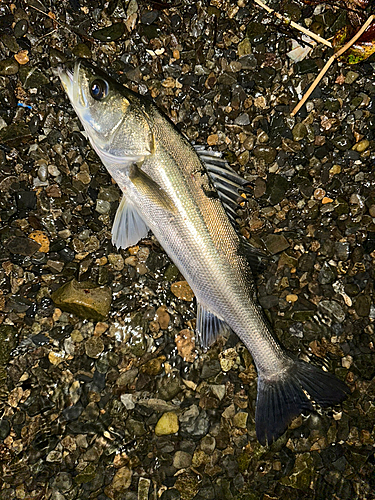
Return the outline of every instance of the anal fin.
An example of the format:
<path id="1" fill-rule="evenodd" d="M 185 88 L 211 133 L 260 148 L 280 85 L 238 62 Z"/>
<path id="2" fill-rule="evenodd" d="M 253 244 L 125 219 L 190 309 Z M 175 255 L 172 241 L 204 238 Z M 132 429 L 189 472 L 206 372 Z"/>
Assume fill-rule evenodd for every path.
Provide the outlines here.
<path id="1" fill-rule="evenodd" d="M 112 229 L 112 242 L 115 247 L 125 249 L 136 244 L 139 241 L 147 236 L 149 229 L 131 202 L 124 196 L 123 196 L 116 213 Z"/>
<path id="2" fill-rule="evenodd" d="M 198 303 L 197 311 L 197 315 L 196 330 L 198 339 L 200 344 L 202 348 L 207 348 L 215 342 L 215 341 L 220 335 L 231 331 L 230 327 L 226 323 L 226 322 L 210 311 L 205 307 Z"/>

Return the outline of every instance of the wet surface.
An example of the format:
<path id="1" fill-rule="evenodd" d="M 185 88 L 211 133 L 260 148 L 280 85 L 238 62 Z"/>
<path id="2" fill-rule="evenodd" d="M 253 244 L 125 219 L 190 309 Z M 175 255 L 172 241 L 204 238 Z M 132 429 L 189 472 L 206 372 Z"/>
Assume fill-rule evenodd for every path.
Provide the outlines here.
<path id="1" fill-rule="evenodd" d="M 374 333 L 375 177 L 375 108 L 374 57 L 356 66 L 334 63 L 299 114 L 292 118 L 289 113 L 331 55 L 331 49 L 318 45 L 305 60 L 295 63 L 288 58 L 292 32 L 249 2 L 182 2 L 175 6 L 160 2 L 44 2 L 37 0 L 0 6 L 0 458 L 0 499 L 194 499 L 374 499 L 375 392 Z M 185 281 L 152 236 L 127 251 L 118 251 L 111 245 L 111 226 L 121 195 L 89 144 L 52 68 L 76 57 L 90 57 L 132 89 L 153 100 L 191 140 L 222 152 L 236 171 L 250 181 L 254 193 L 238 215 L 242 234 L 272 255 L 271 263 L 257 280 L 258 297 L 281 342 L 292 353 L 326 368 L 347 382 L 353 394 L 340 407 L 298 417 L 279 441 L 263 449 L 256 440 L 254 425 L 256 374 L 250 355 L 234 335 L 203 353 L 193 340 L 196 307 Z M 346 12 L 296 3 L 273 4 L 276 10 L 289 12 L 295 20 L 329 39 L 345 21 Z M 69 304 L 81 293 L 89 296 L 70 307 L 54 299 L 69 281 Z"/>

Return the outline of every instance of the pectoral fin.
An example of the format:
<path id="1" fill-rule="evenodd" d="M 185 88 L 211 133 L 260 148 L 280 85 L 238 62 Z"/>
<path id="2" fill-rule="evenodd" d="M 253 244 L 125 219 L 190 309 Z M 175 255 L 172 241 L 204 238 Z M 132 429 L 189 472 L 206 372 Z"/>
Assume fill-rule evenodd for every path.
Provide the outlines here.
<path id="1" fill-rule="evenodd" d="M 140 194 L 148 198 L 154 204 L 172 213 L 177 213 L 177 208 L 173 201 L 163 189 L 149 176 L 144 172 L 136 165 L 131 165 L 129 172 L 129 178 Z"/>
<path id="2" fill-rule="evenodd" d="M 125 249 L 136 244 L 140 240 L 147 236 L 149 229 L 137 211 L 132 203 L 127 200 L 124 195 L 117 210 L 112 229 L 112 242 L 115 247 Z"/>

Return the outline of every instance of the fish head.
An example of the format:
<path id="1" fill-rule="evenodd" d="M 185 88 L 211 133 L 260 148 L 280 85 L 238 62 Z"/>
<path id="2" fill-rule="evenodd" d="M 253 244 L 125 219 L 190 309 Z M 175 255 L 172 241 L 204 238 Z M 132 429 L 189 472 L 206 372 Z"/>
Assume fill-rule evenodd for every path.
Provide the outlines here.
<path id="1" fill-rule="evenodd" d="M 67 68 L 59 67 L 58 72 L 62 85 L 68 96 L 74 109 L 84 128 L 93 147 L 105 164 L 125 164 L 140 161 L 153 152 L 153 137 L 145 103 L 140 100 L 139 96 L 116 81 L 89 61 L 84 59 L 79 59 L 75 62 L 73 70 Z"/>

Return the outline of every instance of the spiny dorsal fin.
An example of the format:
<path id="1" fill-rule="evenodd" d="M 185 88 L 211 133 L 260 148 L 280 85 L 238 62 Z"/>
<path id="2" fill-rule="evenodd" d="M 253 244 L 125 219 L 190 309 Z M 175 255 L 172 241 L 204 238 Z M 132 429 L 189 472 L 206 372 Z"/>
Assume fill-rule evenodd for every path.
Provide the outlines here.
<path id="1" fill-rule="evenodd" d="M 208 174 L 218 193 L 220 199 L 224 207 L 233 226 L 236 227 L 236 212 L 240 207 L 240 202 L 247 201 L 241 195 L 241 193 L 250 194 L 251 192 L 248 187 L 249 182 L 244 179 L 236 173 L 222 157 L 220 152 L 206 150 L 200 145 L 193 146 L 204 164 Z"/>
<path id="2" fill-rule="evenodd" d="M 220 335 L 231 331 L 228 325 L 220 318 L 199 303 L 198 302 L 197 311 L 197 315 L 196 330 L 198 339 L 200 344 L 203 348 L 207 348 L 215 342 L 215 341 Z"/>

